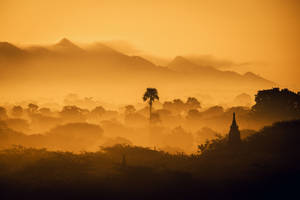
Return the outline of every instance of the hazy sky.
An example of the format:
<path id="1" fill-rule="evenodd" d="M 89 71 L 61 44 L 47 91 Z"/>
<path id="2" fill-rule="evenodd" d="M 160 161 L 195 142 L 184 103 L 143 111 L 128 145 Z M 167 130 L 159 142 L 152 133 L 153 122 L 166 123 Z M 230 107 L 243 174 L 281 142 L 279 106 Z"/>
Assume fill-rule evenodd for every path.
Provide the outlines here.
<path id="1" fill-rule="evenodd" d="M 169 57 L 187 54 L 208 54 L 238 62 L 252 62 L 253 66 L 247 66 L 251 70 L 270 79 L 300 89 L 300 62 L 299 58 L 300 42 L 300 1 L 296 0 L 148 0 L 19 0 L 0 0 L 0 22 L 1 26 L 0 41 L 7 41 L 19 44 L 41 43 L 45 44 L 56 42 L 63 37 L 79 42 L 89 42 L 105 40 L 125 40 L 131 42 L 141 49 L 154 54 Z"/>

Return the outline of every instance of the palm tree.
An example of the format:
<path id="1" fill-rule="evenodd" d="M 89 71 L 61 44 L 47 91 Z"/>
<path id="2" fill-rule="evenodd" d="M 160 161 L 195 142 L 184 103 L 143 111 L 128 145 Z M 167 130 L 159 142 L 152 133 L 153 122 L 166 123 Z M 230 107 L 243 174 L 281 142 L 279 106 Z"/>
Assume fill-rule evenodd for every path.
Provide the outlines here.
<path id="1" fill-rule="evenodd" d="M 143 97 L 144 102 L 145 101 L 149 100 L 148 103 L 149 103 L 150 111 L 150 121 L 151 123 L 152 115 L 152 106 L 153 102 L 157 99 L 158 101 L 159 99 L 158 93 L 156 88 L 147 88 L 147 89 Z"/>

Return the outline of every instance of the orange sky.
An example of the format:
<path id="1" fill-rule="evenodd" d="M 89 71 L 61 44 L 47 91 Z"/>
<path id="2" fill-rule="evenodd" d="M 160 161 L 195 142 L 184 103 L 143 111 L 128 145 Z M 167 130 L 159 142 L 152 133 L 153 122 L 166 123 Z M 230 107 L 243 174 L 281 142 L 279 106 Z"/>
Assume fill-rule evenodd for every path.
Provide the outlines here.
<path id="1" fill-rule="evenodd" d="M 300 1 L 296 0 L 171 0 L 48 0 L 0 0 L 0 22 L 1 26 L 0 41 L 7 41 L 19 44 L 25 44 L 40 43 L 45 44 L 56 42 L 63 37 L 79 42 L 89 42 L 105 40 L 125 40 L 131 42 L 141 49 L 152 54 L 169 57 L 187 54 L 210 54 L 220 58 L 228 59 L 238 62 L 250 62 L 254 64 L 238 71 L 251 70 L 269 79 L 300 89 L 300 63 L 299 59 L 300 41 Z"/>

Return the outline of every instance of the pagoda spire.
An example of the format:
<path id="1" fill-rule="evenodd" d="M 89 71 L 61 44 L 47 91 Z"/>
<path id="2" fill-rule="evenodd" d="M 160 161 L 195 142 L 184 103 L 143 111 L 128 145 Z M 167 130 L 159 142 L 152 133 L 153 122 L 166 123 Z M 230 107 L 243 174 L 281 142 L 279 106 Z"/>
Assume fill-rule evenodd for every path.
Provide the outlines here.
<path id="1" fill-rule="evenodd" d="M 232 145 L 236 145 L 241 143 L 240 133 L 236 120 L 236 116 L 234 111 L 233 113 L 233 117 L 232 122 L 229 133 L 229 144 Z"/>

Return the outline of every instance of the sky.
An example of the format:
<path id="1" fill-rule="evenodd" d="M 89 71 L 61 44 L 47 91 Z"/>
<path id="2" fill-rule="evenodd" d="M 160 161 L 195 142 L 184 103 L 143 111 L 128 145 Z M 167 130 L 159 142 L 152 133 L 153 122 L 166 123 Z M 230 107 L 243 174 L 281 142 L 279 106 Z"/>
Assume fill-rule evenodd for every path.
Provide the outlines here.
<path id="1" fill-rule="evenodd" d="M 1 26 L 0 41 L 8 41 L 18 45 L 35 44 L 48 44 L 56 42 L 65 37 L 75 42 L 84 43 L 107 40 L 122 40 L 127 41 L 146 52 L 158 56 L 171 58 L 180 55 L 194 54 L 205 55 L 212 55 L 219 58 L 231 60 L 238 63 L 251 63 L 251 65 L 240 65 L 238 71 L 243 72 L 250 70 L 269 79 L 291 88 L 300 89 L 300 61 L 299 57 L 300 47 L 300 1 L 295 0 L 167 0 L 39 0 L 0 0 L 0 22 Z"/>

